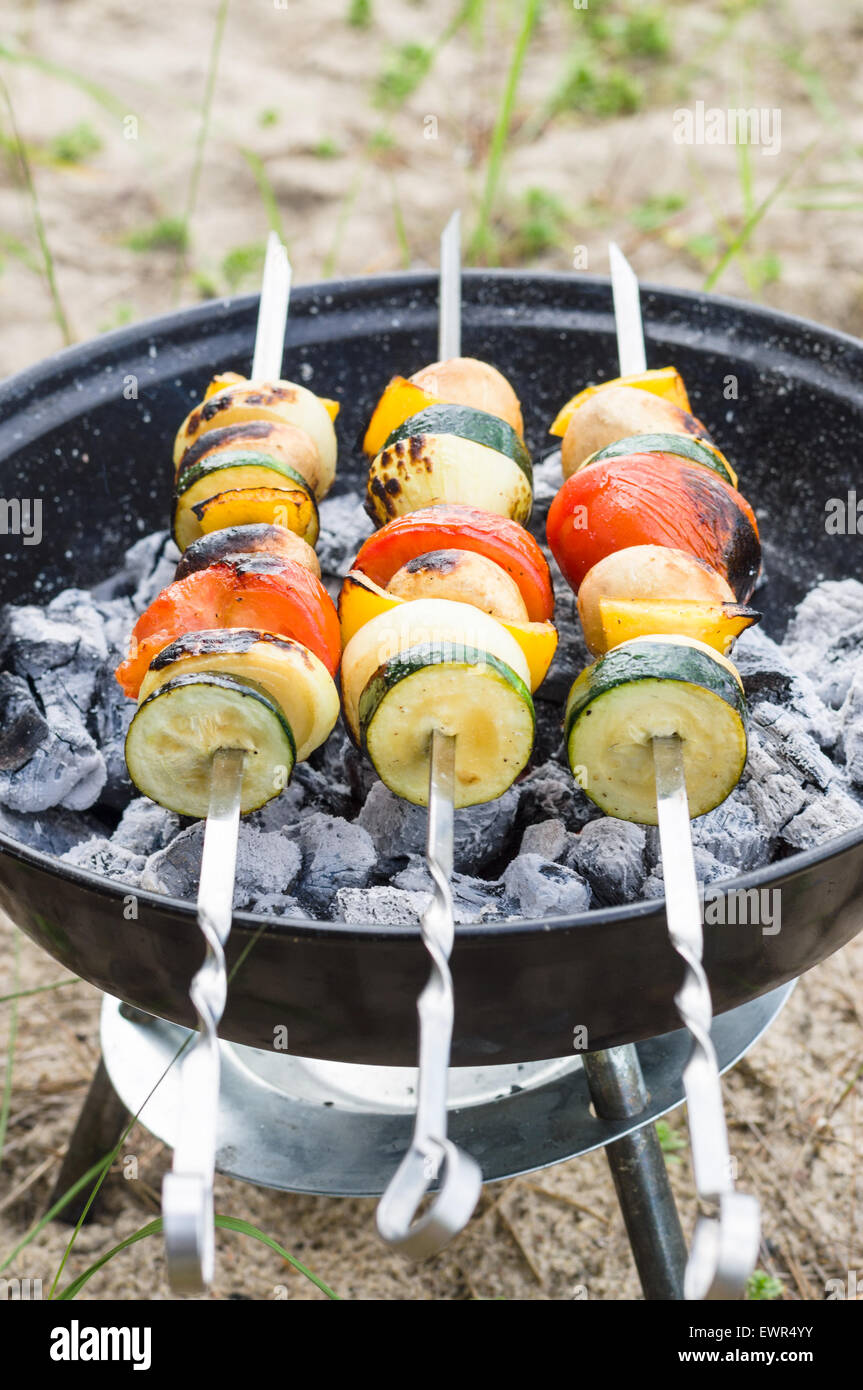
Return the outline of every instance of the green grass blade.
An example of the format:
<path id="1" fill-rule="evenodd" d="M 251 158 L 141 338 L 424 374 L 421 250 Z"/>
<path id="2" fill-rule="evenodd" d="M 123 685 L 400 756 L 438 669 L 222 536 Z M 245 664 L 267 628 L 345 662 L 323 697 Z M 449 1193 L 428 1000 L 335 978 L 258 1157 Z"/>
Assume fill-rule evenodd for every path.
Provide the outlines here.
<path id="1" fill-rule="evenodd" d="M 12 49 L 5 44 L 0 43 L 0 59 L 14 64 L 31 66 L 57 79 L 80 89 L 111 114 L 122 116 L 126 114 L 128 109 L 121 101 L 105 88 L 73 70 L 34 54 Z"/>
<path id="2" fill-rule="evenodd" d="M 240 152 L 247 163 L 256 181 L 270 227 L 284 244 L 288 245 L 276 196 L 262 159 L 255 151 L 245 147 L 240 147 Z"/>
<path id="3" fill-rule="evenodd" d="M 43 272 L 52 302 L 54 317 L 66 347 L 73 342 L 73 336 L 57 285 L 54 262 L 48 241 L 27 150 L 19 132 L 10 93 L 4 79 L 0 75 L 0 87 L 7 109 L 14 142 L 25 188 L 30 202 L 32 221 L 42 255 Z"/>
<path id="4" fill-rule="evenodd" d="M 524 63 L 541 9 L 541 0 L 525 0 L 521 27 L 516 40 L 493 133 L 478 224 L 469 245 L 469 257 L 474 260 L 481 258 L 489 261 L 492 249 L 491 222 L 501 176 L 506 146 L 513 115 L 517 91 Z"/>
<path id="5" fill-rule="evenodd" d="M 101 1171 L 106 1163 L 109 1167 L 115 1155 L 111 1154 L 100 1159 L 84 1174 L 48 1209 L 0 1264 L 0 1273 L 7 1269 L 18 1256 L 89 1181 Z"/>
<path id="6" fill-rule="evenodd" d="M 342 1301 L 333 1290 L 273 1239 L 249 1223 L 238 1219 L 215 1215 L 215 1227 L 248 1236 L 265 1244 L 309 1280 L 331 1300 Z M 164 1222 L 161 1217 L 149 1223 L 107 1251 L 72 1281 L 56 1296 L 58 1301 L 69 1301 L 75 1298 L 91 1277 L 117 1255 L 137 1242 L 162 1231 Z"/>
<path id="7" fill-rule="evenodd" d="M 6 995 L 0 996 L 0 1004 L 18 1000 L 36 995 L 45 992 L 53 991 L 80 982 L 79 977 L 70 977 L 52 983 L 10 993 Z"/>
<path id="8" fill-rule="evenodd" d="M 190 224 L 196 207 L 206 144 L 208 138 L 213 98 L 218 72 L 220 55 L 230 0 L 220 0 L 212 39 L 204 94 L 192 168 L 188 185 L 185 209 L 182 220 L 185 228 L 187 242 Z M 187 252 L 185 244 L 179 250 L 175 268 L 175 300 L 179 300 L 187 264 Z"/>
<path id="9" fill-rule="evenodd" d="M 749 242 L 753 233 L 777 198 L 788 185 L 798 170 L 809 157 L 818 142 L 817 137 L 802 153 L 783 177 L 779 180 L 746 221 L 738 234 L 727 248 L 718 263 L 706 278 L 703 288 L 705 292 L 711 292 L 729 264 Z"/>

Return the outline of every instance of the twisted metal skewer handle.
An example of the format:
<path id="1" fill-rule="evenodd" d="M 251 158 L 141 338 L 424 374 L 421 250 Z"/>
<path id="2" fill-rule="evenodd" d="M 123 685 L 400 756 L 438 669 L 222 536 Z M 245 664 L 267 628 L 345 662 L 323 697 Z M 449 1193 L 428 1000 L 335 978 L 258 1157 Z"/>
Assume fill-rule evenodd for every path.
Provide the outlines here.
<path id="1" fill-rule="evenodd" d="M 674 998 L 679 1017 L 692 1036 L 692 1051 L 683 1072 L 696 1190 L 700 1199 L 715 1208 L 716 1215 L 699 1215 L 685 1273 L 684 1292 L 688 1300 L 739 1299 L 757 1260 L 760 1237 L 760 1215 L 758 1199 L 735 1191 L 718 1064 L 710 1033 L 712 1004 L 708 980 L 702 964 L 703 932 L 693 853 L 682 744 L 677 735 L 653 738 L 658 818 L 666 894 L 666 907 L 669 937 L 686 968 L 683 984 Z"/>
<path id="2" fill-rule="evenodd" d="M 205 943 L 205 959 L 191 981 L 189 995 L 198 1017 L 199 1032 L 181 1061 L 181 1113 L 172 1171 L 164 1176 L 162 1192 L 163 1224 L 170 1282 L 178 1293 L 202 1292 L 212 1280 L 214 1261 L 213 1185 L 214 1181 L 220 1074 L 218 1027 L 228 997 L 224 949 L 231 928 L 241 791 L 245 752 L 233 749 L 220 749 L 213 758 L 209 806 L 204 839 L 198 897 L 198 924 Z"/>
<path id="3" fill-rule="evenodd" d="M 435 731 L 432 735 L 429 790 L 428 864 L 434 883 L 434 895 L 421 920 L 422 939 L 431 961 L 431 973 L 418 1001 L 419 1031 L 419 1072 L 416 1116 L 412 1142 L 376 1210 L 379 1234 L 392 1247 L 417 1259 L 439 1252 L 469 1221 L 480 1193 L 482 1177 L 479 1165 L 447 1138 L 447 1085 L 454 1012 L 453 982 L 448 963 L 455 937 L 452 892 L 455 739 Z M 423 1199 L 437 1179 L 441 1182 L 436 1196 L 421 1218 L 414 1220 Z"/>

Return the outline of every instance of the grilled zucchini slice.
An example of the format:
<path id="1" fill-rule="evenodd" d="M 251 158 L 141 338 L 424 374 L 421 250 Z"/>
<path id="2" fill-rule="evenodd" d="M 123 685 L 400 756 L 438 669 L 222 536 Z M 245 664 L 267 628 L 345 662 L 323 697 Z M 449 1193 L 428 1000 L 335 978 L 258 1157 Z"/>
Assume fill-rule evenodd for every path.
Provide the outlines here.
<path id="1" fill-rule="evenodd" d="M 505 455 L 521 468 L 532 487 L 532 465 L 530 455 L 522 440 L 509 423 L 487 412 L 468 406 L 445 403 L 437 403 L 428 406 L 407 418 L 391 432 L 384 447 L 420 435 L 452 435 L 478 443 Z"/>
<path id="2" fill-rule="evenodd" d="M 428 804 L 429 761 L 432 732 L 436 729 L 456 737 L 455 764 L 455 806 L 462 807 L 496 799 L 508 789 L 529 760 L 535 737 L 535 714 L 530 692 L 519 674 L 491 653 L 444 640 L 418 644 L 402 651 L 381 665 L 366 683 L 359 700 L 358 715 L 362 742 L 381 780 L 396 794 L 417 805 Z"/>
<path id="3" fill-rule="evenodd" d="M 652 738 L 677 734 L 682 740 L 690 815 L 694 818 L 714 809 L 730 794 L 743 772 L 747 753 L 746 714 L 742 683 L 732 663 L 704 643 L 685 637 L 659 636 L 639 638 L 616 647 L 580 674 L 569 693 L 564 724 L 570 767 L 586 794 L 609 815 L 643 824 L 657 824 L 656 798 Z"/>
<path id="4" fill-rule="evenodd" d="M 241 810 L 246 815 L 279 794 L 290 780 L 296 757 L 294 737 L 288 720 L 271 696 L 258 683 L 210 671 L 178 676 L 157 688 L 139 707 L 129 727 L 125 745 L 126 763 L 132 780 L 141 793 L 178 814 L 199 819 L 208 815 L 212 758 L 219 749 L 236 748 L 247 751 L 242 783 Z"/>
<path id="5" fill-rule="evenodd" d="M 378 668 L 400 652 L 419 645 L 448 643 L 452 646 L 489 653 L 514 671 L 527 686 L 531 680 L 526 657 L 514 636 L 497 620 L 468 604 L 442 599 L 407 601 L 394 600 L 392 605 L 379 612 L 356 631 L 346 646 L 342 657 L 341 674 L 345 719 L 350 732 L 357 743 L 361 742 L 358 706 L 363 690 Z"/>
<path id="6" fill-rule="evenodd" d="M 675 455 L 702 464 L 716 472 L 734 487 L 738 488 L 738 476 L 718 447 L 708 441 L 697 439 L 689 435 L 665 433 L 652 433 L 631 436 L 612 443 L 592 454 L 579 465 L 577 471 L 605 458 L 618 457 L 642 453 L 658 453 Z"/>
<path id="7" fill-rule="evenodd" d="M 141 704 L 153 691 L 180 676 L 210 672 L 252 681 L 267 692 L 288 721 L 295 741 L 297 761 L 303 761 L 328 738 L 337 720 L 340 706 L 335 683 L 323 663 L 307 648 L 297 641 L 258 630 L 237 628 L 198 631 L 187 633 L 161 650 L 151 664 L 138 692 Z"/>
<path id="8" fill-rule="evenodd" d="M 304 478 L 288 465 L 274 457 L 244 451 L 208 456 L 180 469 L 175 496 L 173 531 L 175 541 L 182 552 L 204 532 L 194 507 L 223 493 L 260 489 L 277 489 L 283 492 L 285 513 L 276 520 L 313 545 L 318 535 L 318 516 L 316 502 Z M 224 514 L 224 525 L 236 525 L 241 519 L 249 522 L 275 519 L 271 514 L 239 516 L 235 510 L 229 521 Z"/>
<path id="9" fill-rule="evenodd" d="M 423 434 L 401 439 L 384 448 L 371 464 L 367 493 L 367 509 L 378 525 L 401 515 L 439 503 L 466 504 L 524 523 L 529 517 L 532 505 L 532 487 L 523 469 L 509 457 L 486 445 L 450 434 Z"/>

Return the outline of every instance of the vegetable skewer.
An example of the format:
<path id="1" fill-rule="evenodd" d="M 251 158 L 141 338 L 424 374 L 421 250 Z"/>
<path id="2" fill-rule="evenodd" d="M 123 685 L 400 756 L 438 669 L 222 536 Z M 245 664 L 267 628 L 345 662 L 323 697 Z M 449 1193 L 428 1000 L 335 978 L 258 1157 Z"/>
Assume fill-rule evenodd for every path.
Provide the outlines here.
<path id="1" fill-rule="evenodd" d="M 566 734 L 571 767 L 589 795 L 610 814 L 659 826 L 669 938 L 687 969 L 674 1003 L 694 1042 L 683 1074 L 698 1195 L 717 1214 L 699 1215 L 684 1277 L 683 1296 L 695 1300 L 740 1297 L 757 1258 L 760 1224 L 757 1200 L 734 1189 L 717 1060 L 710 1035 L 713 1003 L 702 962 L 703 935 L 690 820 L 723 801 L 740 778 L 746 758 L 745 709 L 740 677 L 725 655 L 735 635 L 759 615 L 730 602 L 731 566 L 722 566 L 722 546 L 710 548 L 711 507 L 692 508 L 697 518 L 674 531 L 657 508 L 654 535 L 633 537 L 626 518 L 639 477 L 655 495 L 668 472 L 688 470 L 688 485 L 704 498 L 703 482 L 713 477 L 717 459 L 693 453 L 691 437 L 704 431 L 691 414 L 672 422 L 655 456 L 638 433 L 646 413 L 664 412 L 673 391 L 679 416 L 689 409 L 684 386 L 673 369 L 647 372 L 638 282 L 618 247 L 609 247 L 621 381 L 582 392 L 561 413 L 552 430 L 564 433 L 563 470 L 568 478 L 549 511 L 548 538 L 565 575 L 578 593 L 579 610 L 590 649 L 604 654 L 575 681 L 566 709 Z M 749 597 L 761 559 L 753 517 L 745 565 L 738 597 Z M 599 416 L 592 403 L 603 401 L 601 450 L 584 459 L 584 409 L 593 429 Z M 590 528 L 583 544 L 566 525 L 587 502 Z M 721 481 L 729 505 L 743 507 L 732 471 Z M 622 461 L 622 471 L 611 477 L 600 460 L 611 453 Z M 602 530 L 603 557 L 596 555 L 597 532 Z M 602 492 L 606 510 L 589 505 Z"/>
<path id="2" fill-rule="evenodd" d="M 433 896 L 420 921 L 423 943 L 431 961 L 431 973 L 417 1003 L 419 1023 L 419 1069 L 414 1130 L 411 1144 L 377 1207 L 378 1232 L 389 1245 L 418 1259 L 439 1252 L 467 1223 L 478 1201 L 482 1180 L 481 1170 L 471 1157 L 457 1148 L 447 1136 L 447 1087 L 454 1015 L 454 992 L 449 960 L 454 940 L 454 911 L 452 894 L 456 737 L 433 727 L 429 755 L 427 861 L 434 885 Z M 460 353 L 460 215 L 455 211 L 441 237 L 439 308 L 439 356 L 442 361 Z M 440 1177 L 440 1189 L 427 1210 L 417 1218 L 418 1210 L 433 1181 Z"/>
<path id="3" fill-rule="evenodd" d="M 239 748 L 218 748 L 213 756 L 197 903 L 198 924 L 206 944 L 205 961 L 191 981 L 190 996 L 198 1016 L 199 1032 L 181 1062 L 181 1105 L 172 1168 L 163 1178 L 162 1199 L 163 1226 L 170 1282 L 177 1292 L 200 1292 L 211 1283 L 214 1265 L 214 1215 L 213 1196 L 220 1079 L 219 1024 L 227 998 L 227 979 L 224 949 L 231 927 L 244 765 L 249 755 Z M 268 241 L 254 351 L 253 379 L 280 378 L 291 276 L 286 248 L 273 232 Z"/>

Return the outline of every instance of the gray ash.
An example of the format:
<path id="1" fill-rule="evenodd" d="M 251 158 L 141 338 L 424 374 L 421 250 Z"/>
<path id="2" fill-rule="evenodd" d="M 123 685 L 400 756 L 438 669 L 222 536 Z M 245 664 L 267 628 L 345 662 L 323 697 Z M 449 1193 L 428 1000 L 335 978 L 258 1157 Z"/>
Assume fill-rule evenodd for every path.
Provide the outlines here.
<path id="1" fill-rule="evenodd" d="M 10 605 L 0 613 L 0 833 L 128 886 L 193 900 L 200 866 L 202 828 L 134 795 L 125 767 L 122 743 L 135 706 L 123 697 L 113 677 L 135 618 L 173 577 L 177 554 L 166 531 L 140 539 L 127 553 L 122 568 L 92 591 L 68 589 L 44 605 Z M 750 703 L 750 755 L 746 773 L 726 803 L 693 824 L 697 869 L 703 882 L 716 882 L 825 842 L 863 823 L 863 584 L 850 580 L 821 582 L 802 601 L 781 645 L 756 627 L 743 634 L 734 651 Z M 537 700 L 537 750 L 529 771 L 500 800 L 456 813 L 454 899 L 457 924 L 562 914 L 663 895 L 657 831 L 604 817 L 575 783 L 566 764 L 561 725 L 563 703 L 572 681 L 588 660 L 571 592 L 557 575 L 560 649 Z M 431 889 L 424 858 L 425 813 L 389 793 L 338 725 L 327 744 L 297 769 L 288 789 L 241 824 L 235 907 L 269 916 L 399 926 L 416 923 Z M 325 582 L 333 596 L 371 526 L 357 493 L 324 501 L 318 550 Z M 541 536 L 545 510 L 560 481 L 555 460 L 537 466 L 534 529 Z"/>

